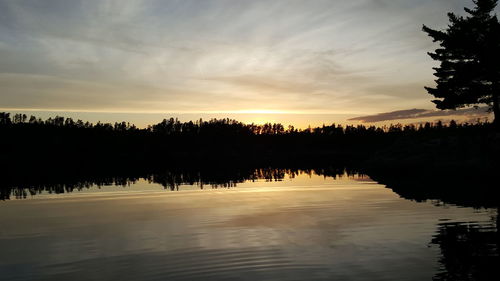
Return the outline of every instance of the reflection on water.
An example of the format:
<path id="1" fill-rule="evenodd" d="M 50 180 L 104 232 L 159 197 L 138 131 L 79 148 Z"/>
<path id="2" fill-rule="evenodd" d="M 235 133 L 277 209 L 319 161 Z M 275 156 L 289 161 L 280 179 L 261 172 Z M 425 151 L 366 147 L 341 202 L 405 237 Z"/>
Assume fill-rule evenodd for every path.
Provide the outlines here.
<path id="1" fill-rule="evenodd" d="M 262 180 L 267 182 L 276 181 L 281 181 L 285 179 L 292 179 L 301 174 L 310 175 L 319 175 L 335 179 L 341 177 L 359 176 L 358 172 L 342 167 L 330 167 L 326 168 L 307 169 L 249 168 L 244 169 L 216 168 L 200 170 L 189 170 L 173 169 L 163 170 L 159 172 L 133 176 L 101 176 L 89 175 L 83 178 L 75 177 L 55 178 L 17 178 L 12 182 L 6 182 L 0 183 L 0 200 L 11 199 L 24 199 L 43 194 L 59 194 L 87 191 L 93 192 L 104 191 L 117 191 L 117 187 L 127 187 L 134 186 L 134 190 L 154 190 L 158 187 L 151 184 L 159 184 L 163 189 L 172 190 L 179 190 L 181 186 L 185 189 L 190 189 L 194 187 L 202 189 L 207 187 L 214 188 L 228 188 L 235 187 L 239 184 L 248 181 L 252 182 Z"/>
<path id="2" fill-rule="evenodd" d="M 127 178 L 80 180 L 56 186 L 24 182 L 22 186 L 9 186 L 7 194 L 14 198 L 26 196 L 34 200 L 9 200 L 0 202 L 0 280 L 432 280 L 498 280 L 499 235 L 497 229 L 498 217 L 496 208 L 473 208 L 447 204 L 444 197 L 440 201 L 420 202 L 404 199 L 390 189 L 354 172 L 331 168 L 306 170 L 305 169 L 241 169 L 238 173 L 173 171 Z M 181 192 L 165 192 L 164 188 L 177 190 Z M 82 191 L 66 193 L 78 189 Z"/>
<path id="3" fill-rule="evenodd" d="M 442 255 L 440 260 L 441 266 L 440 272 L 436 275 L 435 280 L 500 280 L 500 272 L 498 268 L 500 264 L 500 239 L 496 223 L 489 221 L 484 222 L 471 222 L 467 223 L 449 222 L 439 224 L 438 231 L 432 241 L 433 244 L 439 245 Z"/>

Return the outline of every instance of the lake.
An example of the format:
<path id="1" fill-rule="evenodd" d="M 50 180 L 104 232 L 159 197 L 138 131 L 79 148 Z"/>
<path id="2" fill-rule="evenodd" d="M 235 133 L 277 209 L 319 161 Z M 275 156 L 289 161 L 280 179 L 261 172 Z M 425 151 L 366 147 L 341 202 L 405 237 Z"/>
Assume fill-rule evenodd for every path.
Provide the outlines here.
<path id="1" fill-rule="evenodd" d="M 496 208 L 474 208 L 447 203 L 442 200 L 408 200 L 364 175 L 342 171 L 258 169 L 228 176 L 178 173 L 172 172 L 128 179 L 91 180 L 83 183 L 67 185 L 44 184 L 29 188 L 13 188 L 3 192 L 5 201 L 0 201 L 0 280 L 433 280 L 499 280 L 497 271 L 499 251 L 497 226 L 498 212 Z"/>

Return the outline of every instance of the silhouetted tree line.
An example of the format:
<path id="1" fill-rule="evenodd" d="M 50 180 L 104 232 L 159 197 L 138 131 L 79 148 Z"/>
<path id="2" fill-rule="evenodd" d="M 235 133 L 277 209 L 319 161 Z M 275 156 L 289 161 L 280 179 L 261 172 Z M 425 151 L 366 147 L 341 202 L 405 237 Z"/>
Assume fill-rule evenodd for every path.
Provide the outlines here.
<path id="1" fill-rule="evenodd" d="M 491 124 L 479 120 L 474 123 L 458 123 L 453 120 L 446 124 L 440 121 L 406 125 L 394 124 L 381 126 L 349 125 L 344 126 L 340 124 L 324 125 L 320 127 L 302 129 L 298 129 L 291 125 L 286 128 L 281 123 L 247 124 L 229 118 L 204 120 L 200 119 L 195 121 L 182 122 L 175 118 L 165 119 L 161 122 L 141 129 L 128 122 L 103 123 L 99 122 L 95 123 L 79 120 L 75 121 L 71 118 L 67 118 L 59 116 L 43 120 L 34 116 L 29 117 L 25 114 L 16 114 L 11 117 L 10 113 L 0 112 L 0 129 L 35 129 L 40 128 L 49 129 L 53 128 L 64 129 L 94 130 L 100 132 L 127 132 L 174 136 L 235 136 L 268 135 L 309 135 L 342 136 L 348 135 L 359 136 L 370 136 L 395 133 L 403 133 L 424 132 L 448 130 L 479 129 L 491 128 Z"/>
<path id="2" fill-rule="evenodd" d="M 281 162 L 286 163 L 307 159 L 324 160 L 343 162 L 363 161 L 376 152 L 410 142 L 424 144 L 430 140 L 454 137 L 461 139 L 494 134 L 491 123 L 459 123 L 452 121 L 447 125 L 441 122 L 412 125 L 395 124 L 381 127 L 360 125 L 348 125 L 332 124 L 313 128 L 299 129 L 277 123 L 257 124 L 247 124 L 231 119 L 217 119 L 182 122 L 177 119 L 171 118 L 145 128 L 140 128 L 127 122 L 105 123 L 91 123 L 58 116 L 44 120 L 23 114 L 12 115 L 0 112 L 0 137 L 1 171 L 9 171 L 21 167 L 31 169 L 52 167 L 56 170 L 58 165 L 77 165 L 81 166 L 107 163 L 111 165 L 133 162 L 138 163 L 143 162 L 164 164 L 178 161 L 192 163 L 207 161 L 218 162 L 245 161 L 260 164 Z"/>

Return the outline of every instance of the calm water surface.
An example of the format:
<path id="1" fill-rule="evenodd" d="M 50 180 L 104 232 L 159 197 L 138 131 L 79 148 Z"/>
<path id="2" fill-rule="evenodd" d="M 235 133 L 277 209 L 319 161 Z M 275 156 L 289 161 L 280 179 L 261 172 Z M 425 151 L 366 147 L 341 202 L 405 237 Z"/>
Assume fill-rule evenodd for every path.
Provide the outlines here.
<path id="1" fill-rule="evenodd" d="M 180 185 L 174 191 L 166 190 L 159 184 L 144 180 L 139 180 L 127 187 L 109 186 L 62 194 L 51 194 L 47 192 L 21 200 L 0 201 L 0 280 L 433 280 L 458 280 L 472 271 L 479 271 L 491 261 L 459 264 L 460 255 L 473 255 L 482 249 L 473 243 L 477 240 L 485 241 L 496 234 L 496 209 L 475 209 L 434 202 L 417 202 L 401 198 L 391 190 L 363 176 L 344 176 L 335 178 L 303 173 L 292 177 L 286 173 L 281 181 L 251 180 L 221 188 Z M 489 244 L 484 248 L 494 256 L 498 245 Z"/>

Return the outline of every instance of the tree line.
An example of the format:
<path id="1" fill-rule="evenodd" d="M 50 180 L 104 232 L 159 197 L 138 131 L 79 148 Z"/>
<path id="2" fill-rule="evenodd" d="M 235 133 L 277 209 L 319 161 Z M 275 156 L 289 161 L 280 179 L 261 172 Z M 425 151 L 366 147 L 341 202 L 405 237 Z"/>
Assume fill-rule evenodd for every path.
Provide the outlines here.
<path id="1" fill-rule="evenodd" d="M 402 163 L 412 164 L 419 163 L 426 167 L 430 163 L 452 161 L 456 163 L 482 163 L 487 166 L 500 156 L 500 145 L 493 124 L 484 122 L 460 123 L 454 121 L 403 125 L 397 124 L 384 126 L 348 125 L 334 124 L 300 129 L 276 123 L 258 124 L 248 124 L 227 118 L 184 122 L 171 118 L 145 128 L 140 128 L 128 122 L 104 123 L 100 122 L 94 123 L 58 116 L 44 120 L 19 114 L 12 115 L 0 112 L 0 177 L 23 177 L 27 173 L 45 174 L 60 171 L 66 173 L 67 167 L 72 167 L 71 171 L 92 167 L 99 171 L 110 167 L 125 168 L 173 166 L 224 165 L 249 165 L 254 167 L 283 166 L 307 163 L 339 163 L 352 166 L 367 166 L 369 160 L 377 166 L 384 162 L 398 167 Z"/>
<path id="2" fill-rule="evenodd" d="M 453 120 L 446 124 L 441 121 L 433 122 L 424 122 L 416 124 L 394 124 L 379 126 L 366 126 L 362 124 L 356 125 L 347 125 L 335 124 L 300 129 L 290 125 L 286 127 L 281 123 L 249 124 L 227 118 L 206 120 L 201 119 L 194 121 L 182 122 L 176 118 L 170 118 L 153 125 L 149 125 L 145 128 L 139 128 L 135 125 L 125 121 L 112 123 L 105 123 L 99 122 L 95 123 L 58 116 L 44 120 L 34 116 L 29 117 L 25 114 L 16 114 L 11 117 L 8 112 L 0 112 L 0 128 L 5 129 L 78 129 L 86 131 L 105 132 L 123 132 L 170 136 L 229 136 L 288 135 L 313 135 L 336 136 L 342 135 L 367 136 L 400 133 L 429 132 L 433 131 L 483 129 L 492 127 L 490 123 L 479 120 L 473 123 L 466 122 L 460 123 Z"/>

